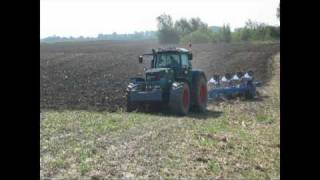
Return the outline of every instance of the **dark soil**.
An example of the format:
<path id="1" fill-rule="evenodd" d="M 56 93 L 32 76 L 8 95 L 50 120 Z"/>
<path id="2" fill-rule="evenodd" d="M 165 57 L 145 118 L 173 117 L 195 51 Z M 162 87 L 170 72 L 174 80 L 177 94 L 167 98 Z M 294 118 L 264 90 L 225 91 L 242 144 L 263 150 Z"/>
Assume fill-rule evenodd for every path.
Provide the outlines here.
<path id="1" fill-rule="evenodd" d="M 143 67 L 150 65 L 147 59 L 143 65 L 138 63 L 138 56 L 143 53 L 150 52 L 152 48 L 157 48 L 162 46 L 153 41 L 111 42 L 113 41 L 97 41 L 95 42 L 61 43 L 51 44 L 41 44 L 40 49 L 40 102 L 41 108 L 48 109 L 72 109 L 103 110 L 114 111 L 120 108 L 124 109 L 126 104 L 125 95 L 125 90 L 130 77 L 143 77 Z M 193 44 L 193 68 L 203 70 L 209 79 L 214 73 L 221 73 L 254 70 L 256 79 L 267 82 L 271 76 L 269 72 L 270 57 L 278 52 L 280 47 L 280 43 L 266 44 L 259 44 L 240 43 L 236 44 Z"/>

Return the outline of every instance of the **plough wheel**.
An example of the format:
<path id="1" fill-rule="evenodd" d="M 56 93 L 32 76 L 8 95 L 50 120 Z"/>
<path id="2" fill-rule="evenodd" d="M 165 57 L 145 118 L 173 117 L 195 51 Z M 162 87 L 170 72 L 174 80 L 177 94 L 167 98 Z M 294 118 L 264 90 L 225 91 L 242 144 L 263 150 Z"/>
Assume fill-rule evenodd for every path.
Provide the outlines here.
<path id="1" fill-rule="evenodd" d="M 254 99 L 256 95 L 256 89 L 253 85 L 252 82 L 248 84 L 248 90 L 245 94 L 246 99 Z"/>

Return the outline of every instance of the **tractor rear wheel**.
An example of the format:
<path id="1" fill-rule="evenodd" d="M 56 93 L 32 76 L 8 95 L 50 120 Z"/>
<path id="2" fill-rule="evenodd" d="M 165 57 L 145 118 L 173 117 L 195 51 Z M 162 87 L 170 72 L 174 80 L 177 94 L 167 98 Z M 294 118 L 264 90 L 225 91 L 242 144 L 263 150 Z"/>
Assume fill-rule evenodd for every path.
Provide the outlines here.
<path id="1" fill-rule="evenodd" d="M 207 107 L 208 98 L 207 91 L 207 83 L 204 77 L 201 75 L 196 81 L 194 93 L 195 97 L 195 109 L 201 112 L 205 112 Z"/>
<path id="2" fill-rule="evenodd" d="M 190 89 L 188 84 L 187 83 L 183 83 L 182 87 L 179 88 L 174 90 L 172 89 L 171 88 L 169 102 L 169 106 L 172 111 L 178 115 L 182 115 L 183 116 L 188 114 L 190 107 Z"/>

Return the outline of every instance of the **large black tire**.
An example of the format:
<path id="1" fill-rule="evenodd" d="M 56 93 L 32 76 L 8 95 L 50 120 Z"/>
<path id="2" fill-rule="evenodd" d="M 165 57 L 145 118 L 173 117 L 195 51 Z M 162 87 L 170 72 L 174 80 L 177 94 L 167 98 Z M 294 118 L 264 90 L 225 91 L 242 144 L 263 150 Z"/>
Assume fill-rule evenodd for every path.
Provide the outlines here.
<path id="1" fill-rule="evenodd" d="M 177 89 L 171 89 L 170 91 L 169 106 L 172 111 L 176 114 L 182 116 L 184 116 L 188 114 L 189 113 L 190 105 L 190 89 L 188 84 L 187 83 L 183 83 L 182 86 Z"/>
<path id="2" fill-rule="evenodd" d="M 130 98 L 130 94 L 128 91 L 126 95 L 127 99 L 127 112 L 131 112 L 137 110 L 138 110 L 138 104 L 136 103 L 131 102 Z"/>
<path id="3" fill-rule="evenodd" d="M 251 100 L 255 98 L 256 96 L 256 88 L 251 84 L 250 84 L 248 89 L 249 89 L 245 94 L 245 98 Z"/>
<path id="4" fill-rule="evenodd" d="M 205 112 L 207 109 L 208 96 L 207 89 L 207 84 L 206 80 L 203 75 L 199 75 L 195 82 L 194 96 L 195 96 L 194 102 L 195 106 L 195 110 L 202 112 Z"/>

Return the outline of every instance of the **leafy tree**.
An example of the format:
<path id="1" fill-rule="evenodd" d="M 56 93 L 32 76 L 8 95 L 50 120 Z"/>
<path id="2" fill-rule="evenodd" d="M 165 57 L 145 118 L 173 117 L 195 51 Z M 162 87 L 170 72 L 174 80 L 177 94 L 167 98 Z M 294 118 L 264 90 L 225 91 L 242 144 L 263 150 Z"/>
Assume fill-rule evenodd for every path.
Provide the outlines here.
<path id="1" fill-rule="evenodd" d="M 220 32 L 221 34 L 221 39 L 219 39 L 223 42 L 227 42 L 228 44 L 231 40 L 231 33 L 230 26 L 228 25 L 223 25 Z"/>
<path id="2" fill-rule="evenodd" d="M 161 30 L 165 29 L 169 29 L 173 28 L 173 23 L 172 18 L 171 16 L 166 14 L 163 14 L 157 17 L 158 25 L 158 29 Z"/>
<path id="3" fill-rule="evenodd" d="M 185 19 L 183 18 L 175 22 L 175 26 L 174 27 L 179 34 L 183 36 L 192 32 L 192 28 L 190 23 L 189 25 L 189 22 Z"/>
<path id="4" fill-rule="evenodd" d="M 182 37 L 181 40 L 182 43 L 186 43 L 190 42 L 197 43 L 207 43 L 212 41 L 213 36 L 213 32 L 209 30 L 201 29 L 197 29 L 199 30 L 190 33 Z"/>
<path id="5" fill-rule="evenodd" d="M 195 31 L 199 29 L 207 29 L 208 27 L 208 25 L 206 23 L 202 22 L 200 18 L 196 17 L 198 18 L 191 18 L 189 21 L 189 23 L 191 26 L 192 31 Z"/>
<path id="6" fill-rule="evenodd" d="M 174 27 L 172 19 L 170 15 L 163 14 L 157 17 L 158 25 L 158 36 L 159 42 L 163 44 L 178 43 L 179 41 L 179 36 L 178 32 L 174 29 Z"/>
<path id="7" fill-rule="evenodd" d="M 210 31 L 207 24 L 203 22 L 202 22 L 200 18 L 192 18 L 188 20 L 184 18 L 181 19 L 175 22 L 174 28 L 179 35 L 181 42 L 187 43 L 187 41 L 192 42 L 200 42 L 198 43 L 205 42 L 209 42 L 211 39 L 212 35 L 212 31 Z"/>
<path id="8" fill-rule="evenodd" d="M 237 42 L 241 41 L 241 32 L 242 28 L 236 28 L 232 34 L 231 32 L 231 41 Z"/>
<path id="9" fill-rule="evenodd" d="M 256 30 L 258 27 L 258 23 L 253 21 L 250 19 L 246 21 L 245 24 L 245 28 L 247 28 L 251 30 Z"/>
<path id="10" fill-rule="evenodd" d="M 275 40 L 280 38 L 280 28 L 278 27 L 268 25 L 264 23 L 260 23 L 252 21 L 249 19 L 246 23 L 244 28 L 237 29 L 237 33 L 240 34 L 240 40 L 245 41 L 260 41 Z"/>

